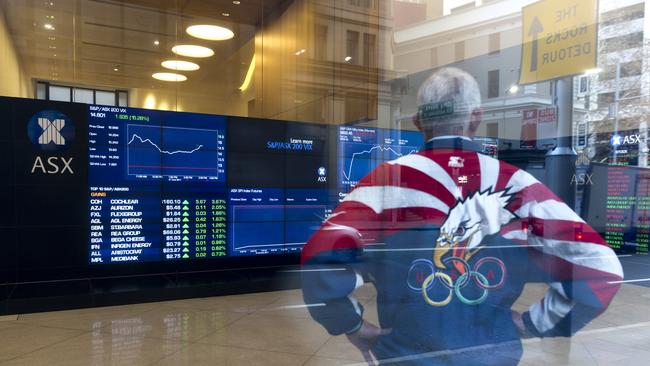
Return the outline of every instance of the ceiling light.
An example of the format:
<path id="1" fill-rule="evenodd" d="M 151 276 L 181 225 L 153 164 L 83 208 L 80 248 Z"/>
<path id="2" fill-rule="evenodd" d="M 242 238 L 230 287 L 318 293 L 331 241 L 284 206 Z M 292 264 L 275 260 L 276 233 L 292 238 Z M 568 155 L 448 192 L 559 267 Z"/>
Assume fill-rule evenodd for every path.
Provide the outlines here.
<path id="1" fill-rule="evenodd" d="M 157 40 L 156 40 L 152 43 L 156 46 L 157 46 L 161 43 Z"/>
<path id="2" fill-rule="evenodd" d="M 56 49 L 56 46 L 51 45 L 47 47 L 49 47 L 49 49 Z"/>
<path id="3" fill-rule="evenodd" d="M 299 56 L 305 53 L 306 51 L 306 49 L 301 49 L 294 54 L 297 56 Z"/>
<path id="4" fill-rule="evenodd" d="M 347 56 L 344 58 L 345 62 L 348 62 L 352 60 L 352 57 L 351 56 Z"/>
<path id="5" fill-rule="evenodd" d="M 113 71 L 118 72 L 119 70 L 118 66 L 117 68 L 116 66 L 113 70 Z"/>
<path id="6" fill-rule="evenodd" d="M 56 40 L 56 37 L 51 36 L 47 38 L 49 39 L 47 40 L 54 41 Z"/>
<path id="7" fill-rule="evenodd" d="M 51 56 L 56 57 L 57 57 L 57 54 L 54 54 Z"/>
<path id="8" fill-rule="evenodd" d="M 179 71 L 194 71 L 199 69 L 200 67 L 198 64 L 191 62 L 179 60 L 166 60 L 161 63 L 162 66 L 168 69 Z"/>
<path id="9" fill-rule="evenodd" d="M 49 19 L 53 19 L 56 18 L 52 15 L 47 15 L 46 18 Z"/>
<path id="10" fill-rule="evenodd" d="M 194 45 L 177 45 L 172 48 L 172 52 L 179 55 L 189 57 L 193 57 L 202 58 L 209 57 L 214 55 L 214 51 L 211 49 L 206 47 Z"/>
<path id="11" fill-rule="evenodd" d="M 225 12 L 221 14 L 225 17 L 229 17 L 230 15 L 231 14 Z"/>
<path id="12" fill-rule="evenodd" d="M 42 26 L 46 29 L 49 30 L 55 30 L 55 28 L 52 24 L 48 23 L 46 23 Z"/>
<path id="13" fill-rule="evenodd" d="M 194 25 L 187 27 L 186 32 L 191 36 L 202 39 L 216 41 L 228 40 L 234 37 L 234 33 L 229 29 L 224 27 L 213 25 Z"/>
<path id="14" fill-rule="evenodd" d="M 237 0 L 233 0 L 232 2 L 234 5 L 238 5 L 242 3 L 241 2 Z"/>
<path id="15" fill-rule="evenodd" d="M 164 72 L 160 73 L 153 73 L 152 77 L 158 80 L 164 81 L 175 82 L 181 82 L 187 80 L 187 77 L 183 75 L 174 73 L 169 73 Z"/>

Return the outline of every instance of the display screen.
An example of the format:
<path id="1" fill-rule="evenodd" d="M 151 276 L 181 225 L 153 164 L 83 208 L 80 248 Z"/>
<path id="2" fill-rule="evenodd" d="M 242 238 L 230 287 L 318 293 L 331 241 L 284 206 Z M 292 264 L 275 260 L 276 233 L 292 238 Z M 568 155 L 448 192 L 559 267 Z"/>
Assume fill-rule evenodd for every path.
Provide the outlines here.
<path id="1" fill-rule="evenodd" d="M 330 187 L 329 126 L 232 117 L 229 121 L 228 148 L 229 152 L 228 173 L 229 192 L 228 196 L 229 254 L 239 256 L 292 253 L 298 253 L 314 231 L 318 229 L 335 204 Z"/>
<path id="2" fill-rule="evenodd" d="M 88 124 L 90 263 L 104 263 L 176 261 L 242 256 L 297 253 L 330 212 L 336 201 L 329 184 L 329 127 L 320 125 L 196 114 L 94 106 L 89 106 Z"/>
<path id="3" fill-rule="evenodd" d="M 385 129 L 341 126 L 338 130 L 338 187 L 340 194 L 344 195 L 356 186 L 358 182 L 381 163 L 393 160 L 406 155 L 418 152 L 424 143 L 422 134 L 418 132 L 391 130 Z"/>
<path id="4" fill-rule="evenodd" d="M 586 205 L 583 210 L 586 221 L 598 231 L 612 248 L 619 253 L 647 254 L 650 241 L 650 169 L 621 166 L 614 166 L 603 164 L 593 164 L 588 175 L 589 186 L 587 190 Z"/>
<path id="5" fill-rule="evenodd" d="M 225 118 L 220 116 L 89 106 L 89 119 L 90 263 L 105 263 L 178 260 L 226 257 L 227 221 Z"/>

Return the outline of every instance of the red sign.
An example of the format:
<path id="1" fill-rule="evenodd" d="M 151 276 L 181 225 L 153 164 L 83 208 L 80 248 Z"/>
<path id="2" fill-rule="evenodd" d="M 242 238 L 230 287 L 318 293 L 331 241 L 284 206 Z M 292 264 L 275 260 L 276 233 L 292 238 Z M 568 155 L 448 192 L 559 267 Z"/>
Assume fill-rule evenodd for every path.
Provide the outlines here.
<path id="1" fill-rule="evenodd" d="M 532 149 L 536 147 L 537 133 L 538 113 L 538 109 L 528 109 L 523 111 L 520 144 L 520 149 Z"/>

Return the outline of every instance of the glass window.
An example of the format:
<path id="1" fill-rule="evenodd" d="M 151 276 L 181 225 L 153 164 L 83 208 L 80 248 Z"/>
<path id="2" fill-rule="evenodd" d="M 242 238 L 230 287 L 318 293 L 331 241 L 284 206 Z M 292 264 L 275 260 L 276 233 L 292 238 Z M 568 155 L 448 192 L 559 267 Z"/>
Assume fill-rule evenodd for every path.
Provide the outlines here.
<path id="1" fill-rule="evenodd" d="M 495 98 L 499 97 L 500 93 L 500 70 L 489 70 L 488 73 L 488 82 L 487 84 L 488 98 Z"/>
<path id="2" fill-rule="evenodd" d="M 116 102 L 116 94 L 115 92 L 111 92 L 96 90 L 95 93 L 95 104 L 102 105 L 107 105 L 114 106 Z"/>
<path id="3" fill-rule="evenodd" d="M 364 33 L 364 51 L 363 66 L 376 67 L 376 63 L 377 57 L 376 53 L 377 51 L 376 36 L 373 34 Z"/>
<path id="4" fill-rule="evenodd" d="M 93 90 L 89 89 L 86 89 L 74 88 L 73 93 L 74 91 L 74 102 L 92 104 L 94 103 L 94 94 Z"/>
<path id="5" fill-rule="evenodd" d="M 455 42 L 454 47 L 455 61 L 460 61 L 464 60 L 465 56 L 465 41 Z"/>
<path id="6" fill-rule="evenodd" d="M 346 52 L 345 61 L 354 64 L 358 64 L 359 50 L 358 52 L 359 44 L 359 32 L 347 30 L 346 33 Z"/>
<path id="7" fill-rule="evenodd" d="M 70 87 L 58 86 L 50 85 L 49 88 L 49 99 L 52 100 L 57 101 L 70 102 L 71 100 L 71 89 Z"/>
<path id="8" fill-rule="evenodd" d="M 501 37 L 500 33 L 494 33 L 489 35 L 488 40 L 489 55 L 494 55 L 499 53 L 501 48 Z"/>
<path id="9" fill-rule="evenodd" d="M 315 27 L 314 57 L 318 60 L 327 60 L 327 55 L 328 43 L 327 41 L 328 37 L 327 32 L 328 34 L 328 27 L 325 25 L 317 24 Z"/>

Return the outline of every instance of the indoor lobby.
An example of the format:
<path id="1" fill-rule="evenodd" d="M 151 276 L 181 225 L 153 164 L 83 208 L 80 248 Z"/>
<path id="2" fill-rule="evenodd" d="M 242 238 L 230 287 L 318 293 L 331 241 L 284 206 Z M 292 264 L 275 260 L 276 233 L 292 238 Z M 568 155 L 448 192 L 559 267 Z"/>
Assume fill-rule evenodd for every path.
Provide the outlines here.
<path id="1" fill-rule="evenodd" d="M 649 0 L 0 0 L 0 114 L 4 127 L 0 147 L 2 255 L 0 259 L 0 366 L 13 365 L 644 365 L 650 364 L 650 181 L 648 131 L 650 97 L 650 17 L 644 16 Z"/>

